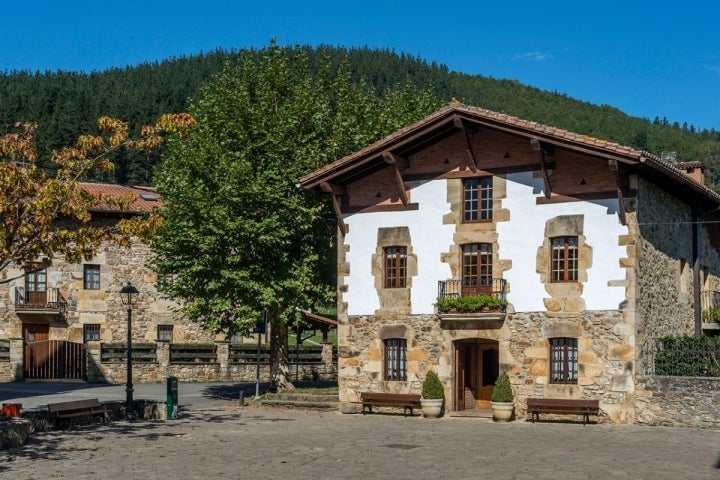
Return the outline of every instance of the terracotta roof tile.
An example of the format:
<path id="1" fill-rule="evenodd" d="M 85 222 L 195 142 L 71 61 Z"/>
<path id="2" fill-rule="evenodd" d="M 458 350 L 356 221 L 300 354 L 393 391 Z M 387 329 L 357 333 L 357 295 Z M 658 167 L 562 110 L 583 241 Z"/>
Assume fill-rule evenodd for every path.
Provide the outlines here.
<path id="1" fill-rule="evenodd" d="M 128 195 L 134 195 L 134 200 L 130 203 L 128 212 L 133 213 L 150 212 L 157 208 L 162 207 L 162 202 L 154 187 L 142 186 L 129 186 L 109 184 L 81 182 L 80 185 L 86 191 L 100 199 L 104 197 L 122 197 Z M 116 206 L 105 203 L 100 200 L 93 210 L 97 212 L 120 212 Z"/>

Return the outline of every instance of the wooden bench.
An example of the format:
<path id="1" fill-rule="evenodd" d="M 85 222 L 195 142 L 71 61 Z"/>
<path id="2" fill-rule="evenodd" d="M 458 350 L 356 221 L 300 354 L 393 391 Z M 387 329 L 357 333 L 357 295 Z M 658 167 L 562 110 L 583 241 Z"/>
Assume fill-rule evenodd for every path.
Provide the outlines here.
<path id="1" fill-rule="evenodd" d="M 70 401 L 48 404 L 48 411 L 51 418 L 56 420 L 69 419 L 86 416 L 100 416 L 104 425 L 107 421 L 109 416 L 109 411 L 104 405 L 100 403 L 98 399 L 89 399 L 85 400 Z"/>
<path id="2" fill-rule="evenodd" d="M 362 408 L 362 413 L 372 413 L 373 406 L 380 407 L 402 407 L 405 415 L 409 412 L 413 416 L 413 408 L 420 407 L 420 401 L 421 395 L 417 394 L 384 393 L 378 392 L 361 392 Z"/>
<path id="3" fill-rule="evenodd" d="M 583 416 L 583 424 L 585 425 L 589 420 L 589 415 L 599 415 L 599 400 L 573 399 L 530 398 L 529 398 L 527 400 L 527 411 L 531 416 L 533 424 L 538 419 L 541 413 L 557 414 L 574 414 Z"/>

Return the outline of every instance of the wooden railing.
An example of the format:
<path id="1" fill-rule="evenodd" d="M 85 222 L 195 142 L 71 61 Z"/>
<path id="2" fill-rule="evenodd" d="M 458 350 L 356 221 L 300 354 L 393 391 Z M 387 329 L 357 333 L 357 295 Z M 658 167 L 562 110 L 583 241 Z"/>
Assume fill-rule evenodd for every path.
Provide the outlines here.
<path id="1" fill-rule="evenodd" d="M 56 314 L 64 314 L 67 309 L 67 302 L 58 288 L 49 288 L 43 292 L 26 292 L 23 287 L 15 287 L 15 310 L 19 313 L 32 311 L 36 313 L 41 312 Z"/>
<path id="2" fill-rule="evenodd" d="M 463 285 L 461 280 L 447 280 L 438 282 L 438 298 L 455 297 L 470 295 L 489 295 L 506 300 L 506 280 L 501 278 L 492 278 L 490 279 L 478 279 L 478 284 L 468 285 Z"/>

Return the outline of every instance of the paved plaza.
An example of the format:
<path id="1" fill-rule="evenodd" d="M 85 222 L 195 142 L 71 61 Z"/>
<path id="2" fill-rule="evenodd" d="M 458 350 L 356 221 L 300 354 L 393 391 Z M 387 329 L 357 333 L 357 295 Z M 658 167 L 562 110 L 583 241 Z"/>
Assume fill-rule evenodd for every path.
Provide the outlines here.
<path id="1" fill-rule="evenodd" d="M 107 426 L 95 425 L 64 431 L 34 433 L 28 445 L 0 453 L 0 478 L 17 480 L 44 479 L 300 479 L 490 479 L 720 479 L 720 430 L 551 423 L 532 423 L 521 421 L 503 424 L 472 418 L 443 418 L 435 420 L 397 415 L 345 415 L 338 413 L 250 406 L 240 407 L 236 401 L 222 404 L 205 404 L 183 408 L 179 419 L 167 421 L 115 421 Z"/>

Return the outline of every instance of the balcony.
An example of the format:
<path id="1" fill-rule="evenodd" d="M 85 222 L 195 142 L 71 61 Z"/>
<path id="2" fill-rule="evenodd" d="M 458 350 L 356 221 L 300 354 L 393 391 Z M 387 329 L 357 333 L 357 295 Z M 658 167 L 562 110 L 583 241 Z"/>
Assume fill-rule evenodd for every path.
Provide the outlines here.
<path id="1" fill-rule="evenodd" d="M 36 291 L 26 292 L 23 287 L 15 287 L 15 312 L 19 314 L 36 314 L 63 315 L 67 309 L 67 302 L 58 288 L 49 288 L 44 291 Z"/>
<path id="2" fill-rule="evenodd" d="M 702 330 L 708 331 L 709 330 L 720 330 L 720 291 L 705 290 L 701 292 Z"/>
<path id="3" fill-rule="evenodd" d="M 442 321 L 480 321 L 486 324 L 482 328 L 499 328 L 504 320 L 507 305 L 506 292 L 506 280 L 498 278 L 479 278 L 476 284 L 464 284 L 459 280 L 438 281 L 438 313 Z M 454 298 L 457 302 L 452 301 Z"/>

